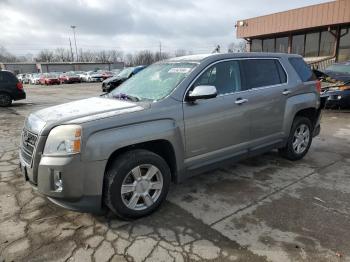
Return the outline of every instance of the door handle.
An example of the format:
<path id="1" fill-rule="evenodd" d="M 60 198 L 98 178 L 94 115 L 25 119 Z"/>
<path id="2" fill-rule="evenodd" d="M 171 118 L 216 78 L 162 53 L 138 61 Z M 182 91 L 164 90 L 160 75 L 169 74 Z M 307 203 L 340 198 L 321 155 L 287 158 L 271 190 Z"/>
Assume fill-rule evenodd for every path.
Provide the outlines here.
<path id="1" fill-rule="evenodd" d="M 248 99 L 246 99 L 238 98 L 235 102 L 235 104 L 241 105 L 242 104 L 248 102 Z"/>
<path id="2" fill-rule="evenodd" d="M 287 95 L 291 94 L 291 91 L 286 89 L 282 92 L 283 95 Z"/>

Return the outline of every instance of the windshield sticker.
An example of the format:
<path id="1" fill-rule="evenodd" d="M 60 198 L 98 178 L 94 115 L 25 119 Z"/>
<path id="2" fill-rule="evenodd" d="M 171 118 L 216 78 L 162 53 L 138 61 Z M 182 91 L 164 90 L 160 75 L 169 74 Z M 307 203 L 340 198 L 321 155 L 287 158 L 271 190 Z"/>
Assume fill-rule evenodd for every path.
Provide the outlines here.
<path id="1" fill-rule="evenodd" d="M 185 74 L 191 71 L 192 68 L 172 68 L 167 72 L 170 73 L 174 73 Z"/>

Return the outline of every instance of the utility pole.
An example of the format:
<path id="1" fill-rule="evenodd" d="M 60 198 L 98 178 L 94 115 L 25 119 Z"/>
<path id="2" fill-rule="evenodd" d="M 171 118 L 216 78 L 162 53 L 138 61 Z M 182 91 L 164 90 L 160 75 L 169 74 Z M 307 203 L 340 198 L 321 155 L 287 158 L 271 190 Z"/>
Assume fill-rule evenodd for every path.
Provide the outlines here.
<path id="1" fill-rule="evenodd" d="M 74 59 L 72 47 L 71 40 L 69 36 L 69 40 L 70 48 L 72 63 L 74 60 Z"/>
<path id="2" fill-rule="evenodd" d="M 76 58 L 77 63 L 79 61 L 77 48 L 76 37 L 75 30 L 76 26 L 75 25 L 71 25 L 72 31 L 73 29 L 74 39 L 75 44 Z"/>
<path id="3" fill-rule="evenodd" d="M 162 45 L 160 40 L 159 42 L 159 51 L 160 61 L 162 58 Z"/>

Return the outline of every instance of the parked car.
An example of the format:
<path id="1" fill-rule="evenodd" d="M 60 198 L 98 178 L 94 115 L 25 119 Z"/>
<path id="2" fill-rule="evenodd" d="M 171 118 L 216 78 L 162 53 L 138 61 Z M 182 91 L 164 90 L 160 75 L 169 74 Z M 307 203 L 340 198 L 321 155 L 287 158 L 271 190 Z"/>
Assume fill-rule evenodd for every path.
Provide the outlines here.
<path id="1" fill-rule="evenodd" d="M 323 72 L 332 78 L 337 80 L 346 81 L 344 82 L 350 81 L 350 61 L 347 62 L 337 63 L 336 63 L 328 67 Z"/>
<path id="2" fill-rule="evenodd" d="M 42 85 L 55 85 L 55 84 L 59 85 L 60 83 L 59 76 L 53 73 L 45 73 L 43 74 L 42 74 L 39 80 L 39 83 Z"/>
<path id="3" fill-rule="evenodd" d="M 17 77 L 18 80 L 24 84 L 28 84 L 30 80 L 30 74 L 18 74 Z"/>
<path id="4" fill-rule="evenodd" d="M 73 72 L 65 72 L 67 73 L 60 74 L 59 79 L 61 84 L 62 83 L 66 83 L 64 84 L 71 83 L 80 83 L 81 81 L 80 77 L 75 73 Z"/>
<path id="5" fill-rule="evenodd" d="M 6 107 L 12 105 L 12 101 L 21 100 L 26 98 L 26 94 L 24 90 L 23 89 L 23 85 L 14 74 L 8 71 L 0 71 L 0 106 L 2 107 Z"/>
<path id="6" fill-rule="evenodd" d="M 109 209 L 123 218 L 138 218 L 154 212 L 166 198 L 171 181 L 180 182 L 191 176 L 227 162 L 231 164 L 238 160 L 277 148 L 282 156 L 293 161 L 301 159 L 308 153 L 313 137 L 320 133 L 320 85 L 301 56 L 275 53 L 228 53 L 173 58 L 151 65 L 108 94 L 43 109 L 30 114 L 25 121 L 20 148 L 20 167 L 25 178 L 40 193 L 46 196 L 53 202 L 66 208 L 89 212 Z"/>
<path id="7" fill-rule="evenodd" d="M 322 90 L 321 95 L 322 107 L 327 108 L 343 109 L 350 108 L 350 80 L 346 81 L 339 80 L 329 77 L 325 77 L 324 75 L 321 79 L 322 83 Z"/>
<path id="8" fill-rule="evenodd" d="M 117 87 L 122 83 L 133 76 L 134 75 L 141 71 L 146 67 L 144 66 L 137 66 L 135 67 L 130 67 L 126 68 L 120 72 L 117 76 L 113 77 L 107 79 L 102 82 L 102 91 L 105 92 L 109 92 L 116 88 Z"/>
<path id="9" fill-rule="evenodd" d="M 33 73 L 35 74 L 31 74 L 29 81 L 30 84 L 36 85 L 40 84 L 40 80 L 41 74 L 37 74 Z"/>
<path id="10" fill-rule="evenodd" d="M 102 74 L 102 76 L 103 80 L 107 79 L 111 77 L 113 77 L 113 73 L 110 71 L 98 71 L 98 73 Z"/>
<path id="11" fill-rule="evenodd" d="M 103 77 L 102 74 L 98 73 L 94 71 L 88 71 L 90 72 L 85 72 L 87 73 L 83 76 L 83 80 L 86 82 L 99 82 L 103 81 Z"/>

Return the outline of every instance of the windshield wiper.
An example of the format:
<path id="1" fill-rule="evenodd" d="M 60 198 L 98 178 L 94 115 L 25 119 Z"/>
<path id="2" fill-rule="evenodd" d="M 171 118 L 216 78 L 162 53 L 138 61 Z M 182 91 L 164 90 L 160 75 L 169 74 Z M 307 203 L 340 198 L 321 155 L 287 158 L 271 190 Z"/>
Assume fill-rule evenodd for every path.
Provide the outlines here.
<path id="1" fill-rule="evenodd" d="M 135 102 L 137 102 L 141 100 L 138 97 L 122 93 L 118 93 L 120 94 L 113 94 L 112 97 L 117 99 L 124 100 L 129 100 Z"/>

